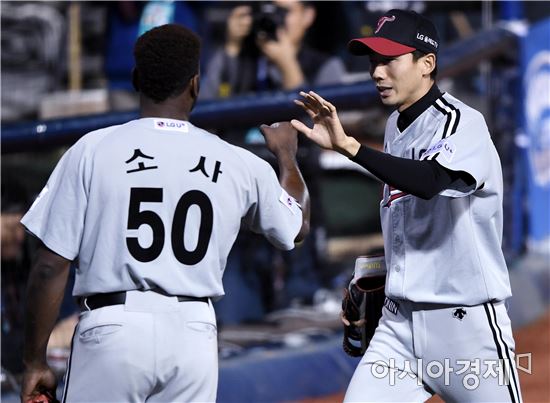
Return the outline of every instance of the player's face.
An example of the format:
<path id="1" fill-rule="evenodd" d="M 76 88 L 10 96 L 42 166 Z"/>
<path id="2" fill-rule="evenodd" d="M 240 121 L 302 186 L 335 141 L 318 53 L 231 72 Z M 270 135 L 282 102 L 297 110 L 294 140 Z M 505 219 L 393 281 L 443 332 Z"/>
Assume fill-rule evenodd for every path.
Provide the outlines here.
<path id="1" fill-rule="evenodd" d="M 414 60 L 412 54 L 410 53 L 394 57 L 388 57 L 374 53 L 369 56 L 371 66 L 370 73 L 375 83 L 383 104 L 390 106 L 396 106 L 400 112 L 402 111 L 422 97 L 426 92 L 426 82 L 423 78 L 424 71 L 422 63 Z"/>

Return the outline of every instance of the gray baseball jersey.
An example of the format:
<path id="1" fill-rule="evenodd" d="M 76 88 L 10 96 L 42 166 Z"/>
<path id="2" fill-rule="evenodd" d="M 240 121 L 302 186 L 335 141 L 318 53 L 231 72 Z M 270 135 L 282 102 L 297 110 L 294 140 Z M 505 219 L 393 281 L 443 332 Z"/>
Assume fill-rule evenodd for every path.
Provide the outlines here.
<path id="1" fill-rule="evenodd" d="M 502 227 L 502 182 L 500 162 L 482 115 L 448 94 L 433 97 L 434 101 L 401 132 L 397 126 L 398 112 L 391 115 L 386 126 L 385 149 L 390 154 L 408 159 L 433 160 L 450 170 L 467 172 L 474 180 L 473 184 L 457 181 L 428 201 L 385 185 L 380 207 L 387 269 L 385 308 L 374 335 L 349 384 L 344 401 L 424 401 L 436 392 L 446 401 L 521 401 L 521 392 L 516 368 L 512 330 L 503 300 L 511 295 L 507 269 L 501 249 Z M 436 366 L 441 372 L 433 371 Z"/>
<path id="2" fill-rule="evenodd" d="M 41 193 L 22 221 L 26 228 L 44 242 L 47 247 L 65 258 L 78 261 L 73 295 L 80 296 L 117 291 L 160 289 L 169 295 L 180 295 L 218 297 L 223 295 L 222 277 L 228 254 L 243 223 L 255 232 L 263 233 L 276 247 L 291 250 L 302 223 L 301 207 L 281 187 L 273 170 L 268 163 L 246 150 L 229 144 L 218 137 L 187 122 L 167 119 L 145 118 L 92 132 L 82 138 L 64 154 Z"/>
<path id="3" fill-rule="evenodd" d="M 503 185 L 500 161 L 483 117 L 480 113 L 448 94 L 443 94 L 401 133 L 397 127 L 398 112 L 394 112 L 387 122 L 384 145 L 385 151 L 395 156 L 412 159 L 435 160 L 447 169 L 466 172 L 476 181 L 471 187 L 459 180 L 430 200 L 424 200 L 385 185 L 380 209 L 388 271 L 385 294 L 389 297 L 418 302 L 474 305 L 493 300 L 503 300 L 511 296 L 508 272 L 501 248 L 503 215 L 502 210 Z"/>

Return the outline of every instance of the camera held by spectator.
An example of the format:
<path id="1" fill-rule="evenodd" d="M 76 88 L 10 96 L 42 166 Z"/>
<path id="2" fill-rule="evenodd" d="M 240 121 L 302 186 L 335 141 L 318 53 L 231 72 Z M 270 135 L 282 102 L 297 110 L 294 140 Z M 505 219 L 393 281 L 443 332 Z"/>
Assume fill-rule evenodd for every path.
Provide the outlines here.
<path id="1" fill-rule="evenodd" d="M 280 28 L 285 26 L 285 21 L 287 10 L 272 3 L 261 3 L 258 10 L 254 15 L 252 32 L 255 37 L 262 37 L 268 40 L 277 40 L 277 30 Z"/>

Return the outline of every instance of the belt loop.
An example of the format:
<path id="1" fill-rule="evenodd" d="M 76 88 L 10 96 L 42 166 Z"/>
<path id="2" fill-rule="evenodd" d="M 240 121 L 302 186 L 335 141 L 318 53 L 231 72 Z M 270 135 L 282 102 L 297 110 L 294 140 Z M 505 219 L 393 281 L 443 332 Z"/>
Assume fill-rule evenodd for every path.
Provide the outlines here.
<path id="1" fill-rule="evenodd" d="M 84 297 L 83 304 L 89 312 L 90 310 L 91 312 L 91 310 L 87 303 L 87 298 L 89 297 Z"/>

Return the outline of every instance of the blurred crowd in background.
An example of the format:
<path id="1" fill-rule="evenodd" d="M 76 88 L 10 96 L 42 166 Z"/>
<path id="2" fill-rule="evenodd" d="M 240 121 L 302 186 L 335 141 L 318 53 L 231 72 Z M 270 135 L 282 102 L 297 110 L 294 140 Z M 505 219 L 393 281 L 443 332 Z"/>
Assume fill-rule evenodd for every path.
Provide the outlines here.
<path id="1" fill-rule="evenodd" d="M 534 22 L 548 15 L 547 5 L 542 2 L 525 2 L 517 13 L 513 2 L 480 2 L 394 1 L 354 1 L 338 2 L 278 1 L 272 2 L 190 1 L 46 2 L 7 2 L 2 2 L 2 122 L 41 118 L 79 113 L 69 108 L 55 110 L 58 92 L 66 90 L 86 90 L 88 105 L 80 102 L 86 113 L 137 108 L 137 101 L 131 85 L 131 71 L 133 66 L 132 47 L 137 36 L 152 27 L 163 23 L 174 22 L 188 26 L 200 35 L 203 41 L 202 64 L 201 72 L 203 77 L 202 99 L 222 98 L 261 90 L 298 88 L 307 85 L 338 84 L 368 77 L 368 61 L 364 58 L 351 57 L 345 49 L 349 39 L 371 34 L 379 14 L 391 8 L 407 8 L 425 14 L 435 21 L 440 31 L 443 47 L 495 23 L 502 19 L 520 18 Z M 484 22 L 483 7 L 491 19 Z"/>
<path id="2" fill-rule="evenodd" d="M 171 22 L 183 24 L 198 33 L 203 41 L 200 103 L 263 91 L 291 90 L 369 80 L 368 58 L 351 57 L 345 49 L 349 39 L 372 34 L 379 15 L 391 8 L 411 9 L 430 17 L 439 28 L 443 48 L 502 21 L 519 20 L 534 22 L 550 15 L 546 2 L 477 2 L 371 1 L 321 2 L 299 1 L 249 2 L 215 1 L 19 2 L 2 1 L 1 6 L 2 123 L 131 110 L 137 110 L 138 100 L 131 83 L 133 43 L 140 34 L 155 26 Z M 319 172 L 319 150 L 303 146 L 302 163 L 312 197 L 312 236 L 292 252 L 278 252 L 261 238 L 249 233 L 241 233 L 229 258 L 225 276 L 227 296 L 218 303 L 217 310 L 221 325 L 258 321 L 268 312 L 293 306 L 315 303 L 319 290 L 337 288 L 350 275 L 354 257 L 382 247 L 378 214 L 379 185 L 371 178 L 355 170 Z M 21 373 L 22 322 L 25 285 L 33 250 L 32 239 L 25 235 L 19 220 L 46 181 L 54 165 L 66 148 L 2 156 L 2 250 L 2 367 L 14 373 Z M 372 145 L 381 145 L 386 109 L 378 107 L 367 110 L 347 111 L 342 115 L 347 131 Z M 468 74 L 439 82 L 441 89 L 455 92 L 482 111 L 487 100 L 487 84 L 481 67 Z M 208 128 L 231 142 L 260 152 L 261 138 L 257 128 L 237 127 Z M 69 291 L 61 313 L 66 318 L 77 312 Z M 357 248 L 352 247 L 354 240 L 361 239 Z"/>

